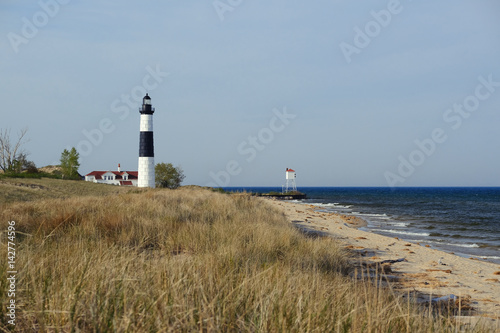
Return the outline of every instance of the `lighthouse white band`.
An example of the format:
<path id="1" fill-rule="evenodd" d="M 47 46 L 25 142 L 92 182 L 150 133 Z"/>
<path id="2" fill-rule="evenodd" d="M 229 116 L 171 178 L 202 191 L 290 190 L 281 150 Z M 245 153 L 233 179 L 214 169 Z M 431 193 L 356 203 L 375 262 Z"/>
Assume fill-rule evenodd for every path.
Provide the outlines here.
<path id="1" fill-rule="evenodd" d="M 138 187 L 148 187 L 155 188 L 155 172 L 154 157 L 139 157 L 138 180 Z"/>
<path id="2" fill-rule="evenodd" d="M 141 114 L 140 119 L 140 131 L 143 132 L 152 132 L 153 130 L 153 115 L 151 114 Z"/>

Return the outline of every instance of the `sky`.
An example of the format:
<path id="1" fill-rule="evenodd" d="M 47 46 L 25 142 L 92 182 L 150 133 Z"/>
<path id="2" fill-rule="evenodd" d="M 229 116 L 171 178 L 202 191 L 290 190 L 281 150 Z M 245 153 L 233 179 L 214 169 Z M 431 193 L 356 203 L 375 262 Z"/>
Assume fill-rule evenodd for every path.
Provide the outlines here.
<path id="1" fill-rule="evenodd" d="M 120 162 L 122 170 L 138 170 L 140 104 L 146 91 L 151 98 L 154 112 L 155 161 L 181 166 L 186 176 L 184 184 L 220 186 L 283 186 L 286 167 L 296 170 L 298 189 L 302 186 L 500 186 L 500 4 L 497 0 L 303 1 L 294 0 L 112 1 L 41 0 L 37 1 L 3 0 L 0 6 L 0 95 L 2 103 L 0 129 L 10 128 L 14 139 L 21 129 L 28 128 L 25 150 L 38 167 L 58 163 L 62 150 L 75 146 L 80 153 L 81 175 L 96 170 L 115 170 Z"/>

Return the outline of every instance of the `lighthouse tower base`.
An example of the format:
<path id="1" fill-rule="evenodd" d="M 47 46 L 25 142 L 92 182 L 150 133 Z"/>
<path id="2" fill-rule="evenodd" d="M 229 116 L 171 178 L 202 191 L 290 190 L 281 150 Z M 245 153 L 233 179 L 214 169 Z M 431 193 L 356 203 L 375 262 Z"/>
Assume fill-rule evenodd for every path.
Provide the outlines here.
<path id="1" fill-rule="evenodd" d="M 139 157 L 138 176 L 138 187 L 146 187 L 155 188 L 155 170 L 154 157 Z"/>

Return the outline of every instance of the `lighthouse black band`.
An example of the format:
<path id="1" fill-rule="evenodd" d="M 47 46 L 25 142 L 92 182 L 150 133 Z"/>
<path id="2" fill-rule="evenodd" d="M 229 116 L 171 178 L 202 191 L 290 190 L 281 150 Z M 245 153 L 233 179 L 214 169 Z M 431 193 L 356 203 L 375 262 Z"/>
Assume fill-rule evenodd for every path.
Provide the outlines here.
<path id="1" fill-rule="evenodd" d="M 147 132 L 140 132 L 140 142 L 139 153 L 139 157 L 154 157 L 153 133 L 153 132 L 149 131 Z"/>

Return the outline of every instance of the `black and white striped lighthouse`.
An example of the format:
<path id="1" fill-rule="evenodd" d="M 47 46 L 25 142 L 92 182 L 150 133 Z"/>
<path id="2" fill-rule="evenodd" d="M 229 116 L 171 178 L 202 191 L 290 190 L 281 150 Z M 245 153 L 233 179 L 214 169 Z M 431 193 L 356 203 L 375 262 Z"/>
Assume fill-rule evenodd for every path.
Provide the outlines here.
<path id="1" fill-rule="evenodd" d="M 138 187 L 148 187 L 155 188 L 155 172 L 154 155 L 153 132 L 153 114 L 155 110 L 152 106 L 150 98 L 146 92 L 146 96 L 143 99 L 143 104 L 139 111 L 140 111 L 140 137 L 138 171 Z"/>

